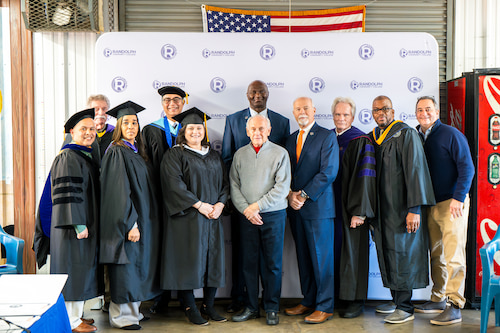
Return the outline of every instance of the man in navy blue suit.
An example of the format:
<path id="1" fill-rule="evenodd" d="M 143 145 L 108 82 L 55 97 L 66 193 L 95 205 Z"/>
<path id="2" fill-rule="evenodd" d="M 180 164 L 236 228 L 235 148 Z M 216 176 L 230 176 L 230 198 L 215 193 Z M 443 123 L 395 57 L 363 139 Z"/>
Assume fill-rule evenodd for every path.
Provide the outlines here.
<path id="1" fill-rule="evenodd" d="M 247 136 L 246 127 L 247 120 L 252 116 L 259 114 L 269 119 L 271 124 L 272 129 L 269 138 L 270 141 L 283 147 L 290 133 L 290 126 L 289 119 L 267 108 L 267 101 L 269 94 L 267 86 L 263 81 L 257 80 L 250 83 L 246 94 L 250 107 L 227 116 L 223 138 L 222 152 L 221 154 L 227 170 L 229 172 L 235 152 L 242 147 L 250 144 L 250 138 Z M 244 295 L 244 285 L 241 264 L 242 260 L 241 255 L 241 249 L 240 245 L 237 241 L 239 238 L 239 224 L 237 223 L 240 216 L 238 212 L 234 212 L 231 217 L 232 223 L 231 233 L 232 243 L 232 288 L 231 292 L 232 302 L 226 310 L 229 313 L 237 312 L 242 308 Z"/>
<path id="2" fill-rule="evenodd" d="M 235 152 L 240 148 L 250 143 L 250 140 L 246 133 L 246 122 L 252 116 L 259 114 L 270 120 L 272 129 L 269 138 L 270 141 L 284 147 L 286 141 L 290 134 L 290 126 L 289 119 L 267 108 L 267 101 L 269 96 L 269 92 L 266 84 L 262 81 L 256 80 L 251 83 L 248 87 L 246 95 L 249 102 L 249 107 L 227 116 L 223 138 L 222 157 L 229 170 Z"/>
<path id="3" fill-rule="evenodd" d="M 316 124 L 314 118 L 316 110 L 310 98 L 306 97 L 300 97 L 295 100 L 293 106 L 293 114 L 301 130 L 293 133 L 285 144 L 290 156 L 292 173 L 291 191 L 289 195 L 289 203 L 288 216 L 290 220 L 291 230 L 295 241 L 302 293 L 304 297 L 299 305 L 285 310 L 286 315 L 301 315 L 313 312 L 304 319 L 306 323 L 322 323 L 333 318 L 334 298 L 334 255 L 333 251 L 335 207 L 334 203 L 333 182 L 337 175 L 339 164 L 339 149 L 335 133 Z"/>

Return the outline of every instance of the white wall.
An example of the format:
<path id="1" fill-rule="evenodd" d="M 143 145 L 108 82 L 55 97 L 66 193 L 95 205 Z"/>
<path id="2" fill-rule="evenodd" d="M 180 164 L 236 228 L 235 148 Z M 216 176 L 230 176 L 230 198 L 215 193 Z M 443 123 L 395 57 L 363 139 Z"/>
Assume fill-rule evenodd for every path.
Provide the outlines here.
<path id="1" fill-rule="evenodd" d="M 500 22 L 498 22 L 500 14 L 500 2 L 497 0 L 454 0 L 454 14 L 452 13 L 454 20 L 452 27 L 453 31 L 452 48 L 452 52 L 449 56 L 449 61 L 447 71 L 447 79 L 452 79 L 461 76 L 463 72 L 466 72 L 476 68 L 489 68 L 500 67 Z"/>
<path id="2" fill-rule="evenodd" d="M 81 110 L 85 109 L 87 96 L 95 92 L 95 77 L 94 52 L 97 33 L 64 33 L 60 32 L 54 33 L 45 32 L 43 33 L 33 33 L 35 112 L 35 161 L 36 193 L 37 201 L 40 196 L 53 159 L 58 152 L 64 139 L 64 124 L 69 115 Z"/>

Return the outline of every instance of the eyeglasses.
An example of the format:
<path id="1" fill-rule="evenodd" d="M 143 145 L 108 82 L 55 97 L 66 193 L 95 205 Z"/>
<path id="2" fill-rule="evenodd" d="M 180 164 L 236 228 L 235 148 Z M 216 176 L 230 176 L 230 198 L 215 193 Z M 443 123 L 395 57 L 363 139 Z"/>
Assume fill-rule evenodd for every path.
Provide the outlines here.
<path id="1" fill-rule="evenodd" d="M 166 104 L 170 104 L 170 102 L 174 102 L 175 104 L 179 104 L 182 100 L 183 99 L 179 97 L 176 97 L 172 98 L 166 98 L 161 101 Z"/>
<path id="2" fill-rule="evenodd" d="M 382 108 L 378 108 L 372 109 L 372 113 L 375 114 L 382 112 L 384 113 L 388 113 L 389 110 L 391 110 L 393 109 L 388 107 L 384 107 Z"/>

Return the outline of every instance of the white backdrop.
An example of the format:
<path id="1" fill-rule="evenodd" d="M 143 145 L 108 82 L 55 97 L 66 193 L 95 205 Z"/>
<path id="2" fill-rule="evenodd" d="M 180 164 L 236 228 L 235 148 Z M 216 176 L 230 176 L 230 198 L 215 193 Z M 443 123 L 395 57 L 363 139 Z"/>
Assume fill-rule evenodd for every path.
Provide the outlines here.
<path id="1" fill-rule="evenodd" d="M 118 32 L 103 34 L 96 43 L 96 90 L 108 96 L 112 107 L 130 99 L 147 108 L 139 116 L 141 127 L 162 116 L 161 98 L 156 90 L 165 85 L 179 86 L 190 94 L 184 110 L 196 106 L 212 117 L 208 124 L 208 134 L 213 148 L 220 151 L 226 116 L 247 107 L 246 88 L 251 81 L 258 79 L 267 83 L 269 90 L 268 107 L 290 118 L 292 132 L 298 128 L 292 114 L 293 99 L 302 96 L 311 96 L 316 107 L 316 121 L 326 128 L 334 128 L 330 109 L 333 99 L 338 96 L 351 96 L 358 106 L 354 125 L 365 131 L 370 131 L 375 125 L 370 112 L 373 98 L 379 95 L 387 95 L 392 99 L 396 117 L 416 127 L 414 108 L 417 97 L 424 95 L 439 96 L 438 73 L 438 44 L 431 35 L 424 33 L 299 33 L 275 34 L 149 33 Z M 287 229 L 284 252 L 283 297 L 301 297 L 293 240 Z M 389 291 L 382 287 L 374 244 L 371 243 L 369 299 L 391 299 Z M 230 286 L 230 242 L 229 221 L 225 220 L 227 285 Z M 423 299 L 428 297 L 430 288 L 414 292 L 414 298 Z M 222 288 L 217 295 L 229 296 L 229 288 Z"/>

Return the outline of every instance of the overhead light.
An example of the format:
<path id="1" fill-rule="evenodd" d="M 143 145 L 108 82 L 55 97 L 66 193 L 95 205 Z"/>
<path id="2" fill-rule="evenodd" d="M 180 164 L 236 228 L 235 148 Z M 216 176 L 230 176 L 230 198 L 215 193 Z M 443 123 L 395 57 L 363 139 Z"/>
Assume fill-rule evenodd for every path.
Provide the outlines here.
<path id="1" fill-rule="evenodd" d="M 67 3 L 59 3 L 56 8 L 52 19 L 53 23 L 59 26 L 63 26 L 68 24 L 70 21 L 72 14 L 72 10 L 71 6 L 67 5 Z"/>

